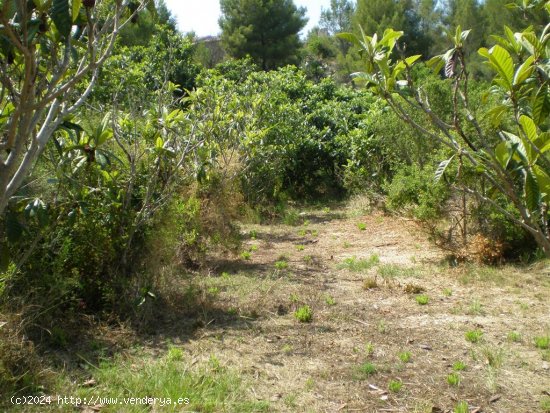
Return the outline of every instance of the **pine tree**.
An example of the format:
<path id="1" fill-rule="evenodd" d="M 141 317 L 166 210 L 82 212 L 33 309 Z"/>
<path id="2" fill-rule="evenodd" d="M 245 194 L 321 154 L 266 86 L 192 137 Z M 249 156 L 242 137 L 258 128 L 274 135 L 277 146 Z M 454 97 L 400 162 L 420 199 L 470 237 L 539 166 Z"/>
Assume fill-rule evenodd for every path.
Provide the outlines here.
<path id="1" fill-rule="evenodd" d="M 292 0 L 220 0 L 222 16 L 219 22 L 222 32 L 222 43 L 229 54 L 237 59 L 250 55 L 257 64 L 265 70 L 270 70 L 288 63 L 296 63 L 298 59 L 298 54 L 301 44 L 298 34 L 308 21 L 305 17 L 306 10 L 295 6 Z"/>

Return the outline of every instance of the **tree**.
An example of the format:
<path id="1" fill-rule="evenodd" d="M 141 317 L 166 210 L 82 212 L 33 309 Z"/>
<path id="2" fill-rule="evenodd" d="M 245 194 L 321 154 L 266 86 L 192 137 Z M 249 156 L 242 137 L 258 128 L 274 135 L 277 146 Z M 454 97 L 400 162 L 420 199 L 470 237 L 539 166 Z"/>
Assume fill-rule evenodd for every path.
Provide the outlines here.
<path id="1" fill-rule="evenodd" d="M 355 7 L 353 3 L 348 0 L 331 0 L 330 9 L 322 9 L 320 23 L 320 28 L 326 30 L 331 35 L 341 32 L 352 31 L 352 26 L 353 16 L 355 11 Z M 341 53 L 345 55 L 349 49 L 349 43 L 341 39 L 337 39 L 338 47 Z"/>
<path id="2" fill-rule="evenodd" d="M 402 42 L 407 51 L 411 53 L 418 53 L 427 55 L 429 49 L 428 38 L 419 28 L 420 20 L 413 0 L 358 0 L 354 17 L 354 28 L 353 32 L 360 36 L 359 26 L 367 33 L 376 33 L 380 36 L 387 27 L 393 27 L 406 33 Z"/>
<path id="3" fill-rule="evenodd" d="M 88 98 L 97 80 L 100 68 L 111 53 L 118 33 L 131 18 L 148 4 L 148 0 L 135 1 L 119 0 L 33 0 L 4 0 L 0 5 L 0 145 L 0 214 L 4 211 L 10 199 L 19 189 L 55 132 Z"/>
<path id="4" fill-rule="evenodd" d="M 292 0 L 221 0 L 222 17 L 219 22 L 222 32 L 222 42 L 228 53 L 235 58 L 242 58 L 250 55 L 259 66 L 266 70 L 270 70 L 289 63 L 296 63 L 298 59 L 298 52 L 301 46 L 298 34 L 308 21 L 305 17 L 306 10 L 295 6 Z"/>
<path id="5" fill-rule="evenodd" d="M 550 22 L 540 33 L 531 27 L 515 34 L 508 28 L 506 37 L 495 37 L 498 44 L 490 48 L 480 48 L 478 52 L 491 72 L 494 84 L 485 86 L 487 95 L 492 95 L 498 104 L 481 109 L 483 118 L 479 118 L 470 98 L 469 69 L 465 54 L 465 43 L 469 33 L 458 27 L 452 37 L 453 47 L 443 54 L 434 57 L 427 62 L 438 74 L 444 67 L 453 95 L 453 114 L 449 117 L 440 116 L 430 103 L 431 98 L 425 89 L 417 87 L 411 69 L 419 59 L 419 55 L 394 59 L 397 41 L 404 34 L 388 28 L 380 39 L 376 35 L 359 38 L 350 33 L 341 35 L 363 50 L 367 72 L 356 74 L 356 78 L 385 100 L 389 106 L 403 121 L 411 126 L 424 138 L 447 147 L 453 153 L 449 159 L 442 161 L 436 173 L 436 179 L 440 181 L 451 162 L 458 163 L 458 172 L 454 179 L 462 192 L 473 196 L 481 202 L 488 204 L 525 230 L 532 236 L 546 256 L 550 258 L 550 132 L 550 73 L 545 63 L 550 56 Z M 550 16 L 550 3 L 525 1 L 540 6 L 539 12 Z M 476 176 L 476 180 L 463 180 L 462 173 L 467 169 Z M 424 122 L 415 120 L 411 113 L 423 114 Z M 480 181 L 485 184 L 476 186 Z"/>

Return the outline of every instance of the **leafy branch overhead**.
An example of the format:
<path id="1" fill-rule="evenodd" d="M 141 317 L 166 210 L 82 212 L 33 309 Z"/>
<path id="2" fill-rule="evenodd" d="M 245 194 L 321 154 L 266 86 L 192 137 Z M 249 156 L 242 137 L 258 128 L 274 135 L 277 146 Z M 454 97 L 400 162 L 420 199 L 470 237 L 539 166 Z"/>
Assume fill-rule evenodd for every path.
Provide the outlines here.
<path id="1" fill-rule="evenodd" d="M 413 69 L 420 61 L 420 55 L 404 57 L 399 44 L 404 32 L 386 29 L 380 39 L 376 34 L 369 36 L 361 31 L 361 37 L 351 33 L 341 33 L 339 37 L 351 42 L 358 48 L 363 59 L 365 71 L 352 74 L 353 79 L 383 98 L 401 120 L 412 126 L 422 137 L 438 142 L 450 149 L 452 156 L 439 164 L 435 179 L 440 181 L 453 161 L 459 163 L 458 174 L 454 179 L 465 191 L 494 206 L 529 232 L 549 257 L 550 255 L 549 208 L 550 202 L 550 121 L 550 67 L 548 63 L 550 56 L 550 23 L 538 34 L 531 26 L 522 32 L 513 33 L 510 28 L 505 27 L 505 37 L 493 36 L 496 44 L 490 48 L 481 48 L 477 51 L 492 74 L 492 86 L 486 89 L 486 101 L 490 96 L 500 102 L 480 117 L 470 102 L 469 67 L 464 53 L 470 31 L 459 28 L 448 36 L 454 46 L 442 54 L 428 59 L 426 63 L 436 73 L 443 73 L 452 91 L 453 112 L 450 119 L 440 116 L 431 105 L 429 94 L 415 83 Z M 484 191 L 460 183 L 463 164 L 471 168 L 489 185 Z M 501 207 L 497 201 L 502 195 L 515 206 L 517 215 Z M 421 112 L 427 122 L 420 122 L 411 115 L 417 112 Z M 541 5 L 540 13 L 550 14 L 550 4 Z"/>

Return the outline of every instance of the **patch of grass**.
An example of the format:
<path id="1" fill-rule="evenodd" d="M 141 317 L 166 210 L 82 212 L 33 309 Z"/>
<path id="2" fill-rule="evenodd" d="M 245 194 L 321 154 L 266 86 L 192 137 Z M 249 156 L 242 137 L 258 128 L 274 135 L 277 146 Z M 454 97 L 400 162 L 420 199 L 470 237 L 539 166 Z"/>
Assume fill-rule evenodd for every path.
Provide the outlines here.
<path id="1" fill-rule="evenodd" d="M 304 262 L 309 265 L 311 265 L 313 262 L 313 257 L 311 255 L 307 255 L 303 257 Z"/>
<path id="2" fill-rule="evenodd" d="M 304 323 L 308 323 L 312 321 L 313 316 L 313 312 L 309 305 L 304 305 L 295 311 L 294 315 L 297 320 Z"/>
<path id="3" fill-rule="evenodd" d="M 289 265 L 287 261 L 281 260 L 275 262 L 275 268 L 278 270 L 282 270 L 287 269 Z"/>
<path id="4" fill-rule="evenodd" d="M 243 251 L 240 255 L 242 259 L 246 260 L 250 260 L 251 256 L 251 253 L 248 251 Z"/>
<path id="5" fill-rule="evenodd" d="M 534 338 L 534 343 L 536 347 L 540 349 L 545 350 L 550 348 L 550 335 L 546 335 L 544 336 L 538 336 Z"/>
<path id="6" fill-rule="evenodd" d="M 390 391 L 396 393 L 402 390 L 403 384 L 401 380 L 391 380 L 389 383 L 388 387 Z"/>
<path id="7" fill-rule="evenodd" d="M 299 236 L 304 237 L 308 234 L 307 233 L 306 229 L 302 228 L 298 230 L 297 233 Z"/>
<path id="8" fill-rule="evenodd" d="M 453 292 L 451 291 L 453 290 L 449 288 L 445 288 L 443 291 L 443 295 L 447 297 L 448 297 L 452 296 Z"/>
<path id="9" fill-rule="evenodd" d="M 298 303 L 300 300 L 299 296 L 295 293 L 291 293 L 290 296 L 290 301 L 293 303 Z"/>
<path id="10" fill-rule="evenodd" d="M 446 379 L 447 379 L 447 383 L 452 386 L 457 386 L 460 384 L 461 380 L 460 376 L 458 373 L 454 372 L 448 375 Z"/>
<path id="11" fill-rule="evenodd" d="M 330 306 L 334 306 L 336 303 L 335 299 L 331 296 L 330 295 L 326 295 L 325 298 L 325 303 Z"/>
<path id="12" fill-rule="evenodd" d="M 540 406 L 542 411 L 546 413 L 549 412 L 550 412 L 550 397 L 548 396 L 544 396 L 540 401 Z"/>
<path id="13" fill-rule="evenodd" d="M 311 234 L 313 237 L 317 237 L 319 234 L 317 230 L 313 230 L 312 232 L 311 230 Z"/>
<path id="14" fill-rule="evenodd" d="M 356 372 L 360 377 L 361 378 L 365 377 L 367 378 L 376 373 L 377 369 L 375 365 L 369 362 L 367 362 L 362 364 L 356 368 Z"/>
<path id="15" fill-rule="evenodd" d="M 406 351 L 404 352 L 400 352 L 398 355 L 399 359 L 404 363 L 406 363 L 410 362 L 412 356 L 410 352 Z"/>
<path id="16" fill-rule="evenodd" d="M 495 369 L 502 367 L 504 360 L 504 351 L 501 347 L 488 346 L 484 346 L 481 350 L 481 352 L 489 366 Z"/>
<path id="17" fill-rule="evenodd" d="M 369 290 L 378 288 L 379 286 L 377 280 L 377 278 L 373 276 L 366 278 L 363 282 L 363 287 L 365 290 Z"/>
<path id="18" fill-rule="evenodd" d="M 522 338 L 520 333 L 516 331 L 512 331 L 507 334 L 507 340 L 511 342 L 521 342 Z"/>
<path id="19" fill-rule="evenodd" d="M 357 228 L 361 231 L 365 231 L 367 229 L 367 225 L 364 223 L 357 223 Z"/>
<path id="20" fill-rule="evenodd" d="M 263 412 L 269 410 L 269 403 L 259 402 L 246 396 L 244 383 L 237 373 L 222 366 L 218 359 L 212 355 L 208 363 L 192 366 L 191 360 L 186 360 L 181 350 L 172 347 L 164 357 L 152 358 L 146 354 L 120 356 L 108 361 L 101 362 L 97 368 L 90 371 L 98 385 L 92 388 L 86 387 L 77 387 L 73 392 L 77 398 L 90 398 L 99 394 L 107 398 L 142 398 L 145 396 L 175 400 L 186 399 L 190 403 L 179 406 L 191 411 L 212 412 L 216 411 Z M 127 405 L 124 411 L 131 413 L 143 412 L 144 405 Z M 103 412 L 120 412 L 120 406 L 104 406 Z"/>
<path id="21" fill-rule="evenodd" d="M 469 406 L 467 402 L 463 401 L 462 401 L 458 403 L 454 409 L 454 413 L 469 413 Z"/>
<path id="22" fill-rule="evenodd" d="M 458 361 L 454 363 L 453 363 L 452 367 L 454 371 L 462 371 L 466 369 L 466 365 L 462 361 Z"/>
<path id="23" fill-rule="evenodd" d="M 353 245 L 352 244 L 346 241 L 346 242 L 343 243 L 343 248 L 349 248 Z"/>
<path id="24" fill-rule="evenodd" d="M 365 353 L 367 357 L 371 357 L 374 353 L 375 348 L 373 344 L 371 342 L 367 342 L 365 346 Z"/>
<path id="25" fill-rule="evenodd" d="M 257 231 L 255 230 L 251 230 L 249 233 L 249 235 L 250 239 L 254 240 L 257 239 Z"/>
<path id="26" fill-rule="evenodd" d="M 465 339 L 470 342 L 472 343 L 476 343 L 480 341 L 483 335 L 483 333 L 481 330 L 477 329 L 475 330 L 471 330 L 466 332 L 465 335 Z"/>
<path id="27" fill-rule="evenodd" d="M 378 254 L 372 254 L 369 258 L 365 259 L 359 259 L 355 257 L 346 258 L 339 266 L 339 268 L 346 269 L 354 272 L 358 272 L 365 271 L 377 265 L 380 261 Z"/>
<path id="28" fill-rule="evenodd" d="M 290 211 L 286 211 L 286 212 L 283 218 L 283 221 L 285 225 L 294 226 L 298 225 L 300 218 L 300 217 L 297 211 L 291 210 Z"/>
<path id="29" fill-rule="evenodd" d="M 377 270 L 378 275 L 384 278 L 388 278 L 407 277 L 414 275 L 414 269 L 394 264 L 385 264 L 379 266 Z"/>
<path id="30" fill-rule="evenodd" d="M 474 299 L 470 305 L 468 309 L 467 314 L 472 315 L 481 315 L 485 313 L 482 305 L 478 299 Z"/>
<path id="31" fill-rule="evenodd" d="M 416 302 L 420 305 L 427 305 L 429 302 L 429 298 L 428 296 L 424 294 L 420 294 L 415 297 Z"/>
<path id="32" fill-rule="evenodd" d="M 305 250 L 305 246 L 300 244 L 301 245 L 297 245 L 296 248 L 297 251 L 303 251 Z"/>
<path id="33" fill-rule="evenodd" d="M 386 323 L 384 320 L 380 320 L 378 323 L 377 327 L 378 331 L 382 334 L 384 334 L 388 332 L 388 328 Z"/>
<path id="34" fill-rule="evenodd" d="M 249 249 L 250 252 L 254 252 L 258 250 L 259 246 L 258 248 L 258 245 L 251 245 Z"/>

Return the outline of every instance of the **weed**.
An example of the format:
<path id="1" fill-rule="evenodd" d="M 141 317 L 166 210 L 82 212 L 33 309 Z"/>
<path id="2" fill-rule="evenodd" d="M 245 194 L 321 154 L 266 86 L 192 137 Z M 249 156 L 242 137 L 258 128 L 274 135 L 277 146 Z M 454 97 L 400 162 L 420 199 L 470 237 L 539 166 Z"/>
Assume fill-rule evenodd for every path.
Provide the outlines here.
<path id="1" fill-rule="evenodd" d="M 357 226 L 360 231 L 365 231 L 367 228 L 366 224 L 364 223 L 358 223 Z"/>
<path id="2" fill-rule="evenodd" d="M 361 376 L 368 377 L 376 373 L 377 369 L 375 365 L 369 362 L 367 362 L 360 365 L 357 369 L 357 371 Z"/>
<path id="3" fill-rule="evenodd" d="M 286 354 L 290 354 L 292 352 L 293 348 L 291 345 L 287 344 L 286 344 L 282 347 L 281 351 L 285 353 Z"/>
<path id="4" fill-rule="evenodd" d="M 331 210 L 330 209 L 329 207 L 324 207 L 322 210 L 323 213 L 325 214 L 329 214 Z"/>
<path id="5" fill-rule="evenodd" d="M 373 344 L 371 342 L 367 342 L 365 346 L 365 352 L 367 357 L 373 356 L 375 348 Z"/>
<path id="6" fill-rule="evenodd" d="M 378 324 L 377 328 L 380 333 L 384 334 L 388 332 L 388 329 L 387 325 L 384 320 L 380 320 Z"/>
<path id="7" fill-rule="evenodd" d="M 250 260 L 251 256 L 251 253 L 248 251 L 243 251 L 240 256 L 241 256 L 242 259 L 246 260 Z"/>
<path id="8" fill-rule="evenodd" d="M 443 291 L 443 295 L 447 297 L 448 297 L 452 296 L 452 289 L 448 288 L 445 288 Z"/>
<path id="9" fill-rule="evenodd" d="M 249 233 L 250 239 L 254 240 L 257 239 L 257 231 L 255 230 L 251 230 Z"/>
<path id="10" fill-rule="evenodd" d="M 369 258 L 365 259 L 357 259 L 357 257 L 353 257 L 347 258 L 341 263 L 339 267 L 355 272 L 365 271 L 371 268 L 376 265 L 380 262 L 379 256 L 376 254 L 372 254 Z"/>
<path id="11" fill-rule="evenodd" d="M 283 221 L 285 225 L 294 226 L 298 225 L 299 218 L 299 214 L 295 211 L 287 211 L 283 219 Z"/>
<path id="12" fill-rule="evenodd" d="M 282 270 L 287 269 L 289 265 L 287 261 L 280 260 L 275 262 L 275 268 L 278 270 Z"/>
<path id="13" fill-rule="evenodd" d="M 427 305 L 429 302 L 429 298 L 428 296 L 424 294 L 420 294 L 415 297 L 416 302 L 420 305 Z"/>
<path id="14" fill-rule="evenodd" d="M 315 387 L 315 380 L 311 377 L 306 380 L 305 385 L 304 387 L 306 391 L 310 391 L 314 389 Z"/>
<path id="15" fill-rule="evenodd" d="M 467 313 L 467 314 L 472 315 L 480 315 L 484 313 L 482 306 L 478 299 L 474 299 L 470 305 L 468 310 Z"/>
<path id="16" fill-rule="evenodd" d="M 258 245 L 251 245 L 249 249 L 250 252 L 254 252 L 258 250 Z"/>
<path id="17" fill-rule="evenodd" d="M 317 237 L 319 234 L 317 230 L 313 230 L 312 232 L 311 230 L 311 234 L 313 237 Z"/>
<path id="18" fill-rule="evenodd" d="M 458 361 L 454 363 L 453 363 L 452 367 L 454 371 L 462 371 L 466 369 L 466 365 L 462 361 Z"/>
<path id="19" fill-rule="evenodd" d="M 467 402 L 463 401 L 460 401 L 456 406 L 454 410 L 454 413 L 469 413 L 469 406 Z"/>
<path id="20" fill-rule="evenodd" d="M 365 290 L 369 290 L 378 288 L 377 278 L 372 276 L 367 278 L 366 278 L 363 283 L 363 287 Z"/>
<path id="21" fill-rule="evenodd" d="M 459 373 L 453 372 L 447 376 L 447 383 L 452 386 L 457 386 L 460 384 L 461 380 Z"/>
<path id="22" fill-rule="evenodd" d="M 395 393 L 399 392 L 402 388 L 403 384 L 401 380 L 391 380 L 388 387 L 390 391 Z"/>
<path id="23" fill-rule="evenodd" d="M 221 277 L 221 278 L 225 280 L 229 280 L 231 278 L 229 273 L 227 272 L 222 272 Z"/>
<path id="24" fill-rule="evenodd" d="M 310 220 L 306 219 L 307 220 L 304 220 L 302 225 L 305 227 L 308 227 L 310 224 Z"/>
<path id="25" fill-rule="evenodd" d="M 293 293 L 291 293 L 290 296 L 290 300 L 292 303 L 296 303 L 300 301 L 300 300 L 297 294 Z"/>
<path id="26" fill-rule="evenodd" d="M 512 331 L 507 334 L 507 340 L 511 342 L 521 342 L 521 335 L 519 332 L 515 331 Z"/>
<path id="27" fill-rule="evenodd" d="M 336 302 L 334 298 L 332 296 L 328 295 L 325 298 L 325 303 L 330 306 L 332 306 L 336 304 Z"/>
<path id="28" fill-rule="evenodd" d="M 344 241 L 343 248 L 350 248 L 352 244 L 346 241 L 345 243 Z"/>
<path id="29" fill-rule="evenodd" d="M 409 268 L 394 264 L 386 264 L 379 266 L 377 271 L 380 276 L 384 278 L 389 278 L 404 277 L 413 276 L 414 272 L 412 268 Z"/>
<path id="30" fill-rule="evenodd" d="M 169 360 L 175 361 L 179 361 L 183 360 L 184 356 L 183 350 L 179 348 L 170 346 L 169 349 L 168 354 L 167 356 Z"/>
<path id="31" fill-rule="evenodd" d="M 489 366 L 495 369 L 502 367 L 504 358 L 504 351 L 501 347 L 496 347 L 484 346 L 481 351 Z"/>
<path id="32" fill-rule="evenodd" d="M 546 412 L 550 412 L 550 398 L 549 396 L 545 396 L 541 399 L 540 404 L 541 410 L 546 413 Z"/>
<path id="33" fill-rule="evenodd" d="M 313 315 L 312 309 L 307 305 L 305 305 L 301 307 L 294 313 L 295 318 L 299 321 L 304 323 L 308 323 L 312 321 Z"/>
<path id="34" fill-rule="evenodd" d="M 307 255 L 303 257 L 304 262 L 309 265 L 311 265 L 313 262 L 313 257 L 311 255 Z"/>
<path id="35" fill-rule="evenodd" d="M 304 237 L 308 234 L 307 233 L 306 229 L 302 229 L 304 228 L 300 229 L 299 229 L 297 233 L 298 233 L 299 236 Z"/>
<path id="36" fill-rule="evenodd" d="M 290 408 L 294 408 L 298 405 L 296 403 L 297 397 L 298 396 L 294 393 L 291 393 L 284 396 L 283 400 L 286 406 Z"/>
<path id="37" fill-rule="evenodd" d="M 411 353 L 407 351 L 403 352 L 400 352 L 398 355 L 399 359 L 404 363 L 406 363 L 410 362 L 411 358 Z"/>
<path id="38" fill-rule="evenodd" d="M 300 244 L 301 245 L 297 245 L 296 248 L 297 251 L 303 251 L 305 250 L 305 246 Z"/>
<path id="39" fill-rule="evenodd" d="M 481 330 L 475 329 L 477 330 L 471 330 L 466 332 L 465 335 L 465 339 L 468 341 L 472 343 L 476 343 L 479 342 L 483 335 L 483 333 Z"/>
<path id="40" fill-rule="evenodd" d="M 540 349 L 545 350 L 550 348 L 550 335 L 545 335 L 547 336 L 539 336 L 534 338 L 534 343 L 536 347 Z"/>

